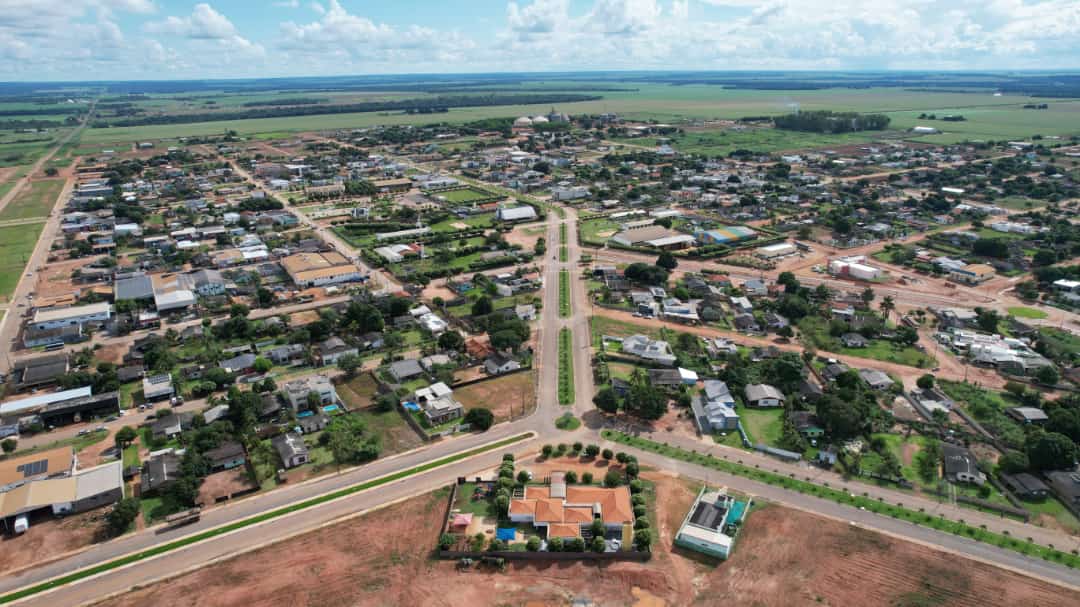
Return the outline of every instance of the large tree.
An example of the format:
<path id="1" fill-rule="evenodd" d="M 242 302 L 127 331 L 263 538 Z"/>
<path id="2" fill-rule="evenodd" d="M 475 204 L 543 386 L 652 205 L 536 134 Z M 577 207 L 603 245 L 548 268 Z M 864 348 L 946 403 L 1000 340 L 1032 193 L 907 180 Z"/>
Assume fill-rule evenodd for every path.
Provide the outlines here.
<path id="1" fill-rule="evenodd" d="M 1031 466 L 1038 470 L 1057 470 L 1068 469 L 1075 465 L 1076 451 L 1076 445 L 1068 436 L 1055 432 L 1046 432 L 1028 440 L 1027 453 Z"/>

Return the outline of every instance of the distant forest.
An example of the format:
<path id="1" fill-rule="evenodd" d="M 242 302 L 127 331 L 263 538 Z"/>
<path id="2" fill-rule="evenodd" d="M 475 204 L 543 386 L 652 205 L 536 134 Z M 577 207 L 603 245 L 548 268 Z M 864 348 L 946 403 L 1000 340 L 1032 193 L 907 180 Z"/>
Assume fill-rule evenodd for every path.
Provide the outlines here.
<path id="1" fill-rule="evenodd" d="M 773 121 L 776 127 L 781 129 L 819 133 L 844 133 L 869 130 L 882 130 L 888 127 L 891 118 L 881 114 L 861 114 L 853 112 L 846 112 L 840 113 L 828 111 L 804 111 L 796 113 L 775 117 Z"/>
<path id="2" fill-rule="evenodd" d="M 233 120 L 336 114 L 363 112 L 398 111 L 409 113 L 440 113 L 456 107 L 478 107 L 525 104 L 554 104 L 596 100 L 602 98 L 597 96 L 572 94 L 529 94 L 493 95 L 447 96 L 333 105 L 302 105 L 298 106 L 259 108 L 233 111 L 143 116 L 118 119 L 96 120 L 92 126 L 98 128 L 190 123 Z"/>

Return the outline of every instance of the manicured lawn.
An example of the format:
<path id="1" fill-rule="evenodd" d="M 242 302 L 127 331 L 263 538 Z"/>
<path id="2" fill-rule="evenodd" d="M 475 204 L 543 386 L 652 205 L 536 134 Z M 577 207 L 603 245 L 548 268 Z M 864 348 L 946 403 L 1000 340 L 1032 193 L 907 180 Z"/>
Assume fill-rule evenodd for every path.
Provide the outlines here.
<path id="1" fill-rule="evenodd" d="M 55 204 L 65 182 L 63 179 L 50 179 L 31 182 L 28 187 L 23 188 L 14 199 L 0 213 L 0 221 L 43 217 L 47 217 Z"/>
<path id="2" fill-rule="evenodd" d="M 44 222 L 0 227 L 0 301 L 7 301 L 24 273 L 28 261 L 44 225 Z"/>
<path id="3" fill-rule="evenodd" d="M 582 243 L 597 246 L 601 246 L 614 234 L 620 229 L 620 225 L 612 220 L 604 218 L 582 221 L 578 223 L 580 239 Z"/>
<path id="4" fill-rule="evenodd" d="M 1009 314 L 1018 318 L 1037 319 L 1042 319 L 1048 316 L 1046 312 L 1037 309 L 1021 306 L 1020 306 L 1006 308 Z"/>
<path id="5" fill-rule="evenodd" d="M 123 455 L 123 466 L 125 469 L 133 466 L 138 466 L 140 463 L 140 458 L 138 453 L 139 449 L 137 444 L 132 444 L 124 448 Z"/>
<path id="6" fill-rule="evenodd" d="M 783 408 L 760 409 L 745 407 L 740 407 L 738 411 L 743 428 L 748 434 L 753 443 L 763 443 L 770 446 L 777 446 L 781 437 L 783 428 Z M 737 431 L 733 433 L 738 435 Z"/>
<path id="7" fill-rule="evenodd" d="M 471 185 L 461 188 L 437 192 L 433 196 L 444 198 L 447 202 L 455 204 L 466 204 L 478 201 L 488 200 L 494 198 L 501 197 L 501 195 Z"/>

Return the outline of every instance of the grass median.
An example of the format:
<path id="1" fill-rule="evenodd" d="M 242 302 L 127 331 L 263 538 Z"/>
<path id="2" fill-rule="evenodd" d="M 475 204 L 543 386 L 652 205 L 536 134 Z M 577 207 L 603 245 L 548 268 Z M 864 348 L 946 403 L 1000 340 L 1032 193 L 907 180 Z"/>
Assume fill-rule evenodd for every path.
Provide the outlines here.
<path id="1" fill-rule="evenodd" d="M 572 334 L 570 329 L 564 328 L 559 332 L 558 363 L 558 397 L 560 405 L 569 405 L 574 403 L 575 399 L 572 341 Z"/>
<path id="2" fill-rule="evenodd" d="M 238 521 L 201 532 L 97 565 L 45 582 L 16 591 L 0 597 L 0 604 L 8 603 L 140 561 L 257 524 L 395 481 L 442 466 L 519 442 L 529 437 L 531 433 L 524 433 L 498 442 L 446 457 L 385 476 Z"/>
<path id="3" fill-rule="evenodd" d="M 1051 546 L 1044 546 L 1027 540 L 989 531 L 982 526 L 976 527 L 965 523 L 963 519 L 953 520 L 904 507 L 902 503 L 892 504 L 863 495 L 854 494 L 844 490 L 800 480 L 796 478 L 717 458 L 709 454 L 693 452 L 612 430 L 604 430 L 600 433 L 607 440 L 652 452 L 663 456 L 729 473 L 797 492 L 811 495 L 948 533 L 982 542 L 1073 568 L 1080 566 L 1080 556 L 1058 550 Z"/>
<path id="4" fill-rule="evenodd" d="M 559 275 L 559 316 L 565 318 L 571 316 L 571 294 L 570 275 L 568 270 L 560 270 Z"/>
<path id="5" fill-rule="evenodd" d="M 568 229 L 566 223 L 561 223 L 559 227 L 560 237 L 560 244 L 564 245 L 567 244 L 568 236 Z"/>
<path id="6" fill-rule="evenodd" d="M 565 263 L 569 261 L 568 249 L 565 245 L 561 245 L 559 249 L 559 261 Z"/>

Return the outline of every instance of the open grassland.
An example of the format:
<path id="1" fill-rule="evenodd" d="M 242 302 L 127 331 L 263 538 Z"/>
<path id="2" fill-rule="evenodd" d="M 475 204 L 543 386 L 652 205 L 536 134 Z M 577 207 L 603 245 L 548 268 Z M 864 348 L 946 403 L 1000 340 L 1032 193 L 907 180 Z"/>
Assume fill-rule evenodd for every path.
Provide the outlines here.
<path id="1" fill-rule="evenodd" d="M 1019 105 L 1034 102 L 1033 98 L 1021 96 L 993 97 L 990 92 L 956 93 L 921 92 L 889 88 L 782 91 L 734 89 L 705 85 L 672 86 L 660 84 L 631 83 L 632 91 L 604 91 L 601 100 L 559 104 L 558 110 L 573 114 L 615 112 L 631 119 L 652 119 L 663 121 L 726 119 L 787 113 L 796 109 L 871 112 L 889 112 L 894 118 L 894 127 L 907 129 L 919 113 L 951 111 L 975 117 L 976 110 L 987 113 L 985 118 L 966 123 L 947 123 L 951 132 L 968 131 L 979 132 L 998 122 L 1011 121 L 1016 114 L 1025 113 L 1016 133 L 1038 126 L 1044 134 L 1053 134 L 1057 129 L 1050 128 L 1056 121 L 1049 117 L 1037 118 L 1029 114 L 1069 113 L 1069 102 L 1051 102 L 1051 109 L 1046 111 L 1020 110 Z M 206 122 L 201 123 L 88 129 L 82 139 L 89 145 L 142 139 L 172 139 L 184 136 L 221 135 L 227 130 L 234 130 L 241 135 L 272 132 L 283 133 L 385 125 L 459 123 L 494 117 L 513 117 L 550 111 L 550 103 L 452 109 L 440 115 L 410 115 L 402 113 L 375 112 Z M 308 93 L 293 91 L 287 96 L 308 97 Z M 165 102 L 161 109 L 178 111 Z M 1002 129 L 997 137 L 1004 137 L 1008 131 Z M 390 90 L 385 95 L 396 95 Z"/>
<path id="2" fill-rule="evenodd" d="M 22 274 L 44 226 L 44 222 L 39 223 L 23 224 L 12 226 L 0 227 L 0 301 L 8 301 Z"/>
<path id="3" fill-rule="evenodd" d="M 50 179 L 31 182 L 28 187 L 24 187 L 8 205 L 0 213 L 0 222 L 4 221 L 25 219 L 41 217 L 47 217 L 55 204 L 65 182 L 63 179 Z"/>

